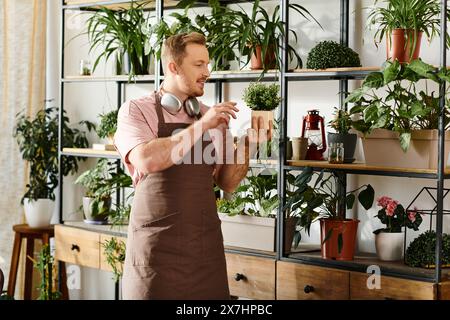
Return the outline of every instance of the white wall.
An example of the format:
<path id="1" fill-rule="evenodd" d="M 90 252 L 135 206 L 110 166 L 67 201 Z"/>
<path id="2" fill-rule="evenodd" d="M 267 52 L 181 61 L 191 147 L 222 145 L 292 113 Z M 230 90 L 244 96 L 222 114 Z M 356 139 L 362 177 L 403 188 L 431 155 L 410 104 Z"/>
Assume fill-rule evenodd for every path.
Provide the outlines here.
<path id="1" fill-rule="evenodd" d="M 328 122 L 331 116 L 333 107 L 338 106 L 338 81 L 311 81 L 309 82 L 293 82 L 289 84 L 288 121 L 288 136 L 300 136 L 302 118 L 310 108 L 318 109 Z M 324 1 L 305 0 L 305 1 L 290 1 L 305 6 L 322 25 L 323 31 L 313 23 L 299 18 L 298 14 L 291 12 L 290 20 L 299 37 L 298 51 L 301 55 L 305 66 L 307 53 L 318 41 L 329 40 L 339 41 L 339 18 L 340 2 L 336 0 Z M 65 94 L 65 107 L 72 122 L 85 119 L 97 122 L 98 114 L 116 108 L 116 84 L 101 83 L 67 84 Z M 385 59 L 385 45 L 380 43 L 378 51 L 373 42 L 373 31 L 366 30 L 367 9 L 373 2 L 369 0 L 350 1 L 350 24 L 349 41 L 350 46 L 359 53 L 363 66 L 380 66 Z M 349 187 L 370 183 L 376 191 L 376 197 L 387 195 L 398 200 L 406 206 L 423 186 L 436 186 L 435 181 L 406 178 L 395 178 L 372 176 L 349 176 Z M 49 16 L 48 81 L 48 98 L 58 97 L 59 87 L 57 74 L 59 66 L 60 48 L 58 43 L 60 23 L 59 1 L 49 0 L 49 10 L 53 13 Z M 79 60 L 90 58 L 92 62 L 95 54 L 89 55 L 86 37 L 79 37 L 67 43 L 69 39 L 83 31 L 83 19 L 72 14 L 67 21 L 66 36 L 65 65 L 66 75 L 77 75 Z M 108 275 L 100 271 L 84 268 L 82 272 L 83 278 L 81 291 L 71 292 L 73 297 L 83 299 L 87 298 L 112 299 L 114 290 L 113 284 Z M 360 250 L 374 252 L 374 241 L 372 231 L 378 227 L 376 219 L 372 218 L 378 209 L 374 208 L 367 212 L 359 206 L 352 214 L 361 220 L 358 238 Z M 231 121 L 231 129 L 235 131 L 247 127 L 250 119 L 250 110 L 242 102 L 242 93 L 247 84 L 243 83 L 232 83 L 225 86 L 224 99 L 236 101 L 240 109 L 239 118 Z M 66 218 L 77 218 L 75 213 L 81 202 L 81 189 L 77 186 L 72 186 L 74 178 L 65 178 L 64 183 L 64 211 Z M 423 39 L 421 56 L 426 62 L 439 64 L 439 43 L 437 39 L 430 44 Z M 153 85 L 133 84 L 126 87 L 126 98 L 128 99 L 149 93 Z M 214 84 L 208 84 L 203 102 L 210 105 L 214 103 Z M 95 75 L 112 75 L 112 65 L 100 66 Z M 416 206 L 423 208 L 431 206 L 431 201 L 425 199 Z M 261 4 L 272 9 L 280 1 L 268 1 Z M 350 81 L 350 90 L 360 85 L 360 81 Z M 80 167 L 80 172 L 93 164 L 93 159 Z M 316 232 L 307 242 L 318 242 L 318 236 Z M 429 226 L 425 220 L 421 227 L 420 233 Z M 241 4 L 245 10 L 249 10 L 250 4 Z M 96 142 L 96 136 L 92 133 L 90 142 Z M 444 232 L 449 232 L 447 221 L 444 228 Z M 419 233 L 409 232 L 410 238 Z M 361 158 L 361 149 L 356 152 Z M 194 9 L 200 13 L 205 9 Z"/>

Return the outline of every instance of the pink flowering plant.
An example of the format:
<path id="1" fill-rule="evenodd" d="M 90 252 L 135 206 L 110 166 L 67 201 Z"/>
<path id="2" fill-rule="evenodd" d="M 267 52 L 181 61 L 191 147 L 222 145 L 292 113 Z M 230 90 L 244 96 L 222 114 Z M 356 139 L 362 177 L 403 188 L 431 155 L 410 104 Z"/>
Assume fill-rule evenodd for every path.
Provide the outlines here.
<path id="1" fill-rule="evenodd" d="M 404 226 L 411 229 L 417 231 L 419 226 L 422 222 L 422 218 L 420 214 L 416 208 L 406 211 L 402 205 L 398 203 L 399 202 L 387 196 L 383 196 L 377 199 L 377 205 L 382 208 L 378 211 L 378 214 L 374 217 L 378 217 L 382 223 L 386 225 L 386 228 L 382 228 L 374 231 L 375 235 L 381 232 L 393 233 L 396 232 L 401 232 Z"/>

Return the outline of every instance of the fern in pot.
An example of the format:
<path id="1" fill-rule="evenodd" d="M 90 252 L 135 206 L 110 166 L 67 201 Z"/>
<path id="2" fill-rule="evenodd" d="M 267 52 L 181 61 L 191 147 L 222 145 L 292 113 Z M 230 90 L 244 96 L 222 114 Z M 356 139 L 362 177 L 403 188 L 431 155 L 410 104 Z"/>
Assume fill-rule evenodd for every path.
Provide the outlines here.
<path id="1" fill-rule="evenodd" d="M 26 186 L 27 190 L 21 200 L 21 202 L 24 206 L 27 223 L 32 227 L 44 227 L 49 225 L 53 214 L 55 195 L 54 191 L 58 185 L 58 175 L 59 171 L 58 162 L 58 109 L 54 107 L 38 111 L 34 117 L 29 117 L 24 111 L 16 115 L 16 124 L 13 133 L 13 137 L 16 138 L 23 159 L 28 162 L 29 166 L 28 182 Z M 89 144 L 85 132 L 79 129 L 69 127 L 69 119 L 64 113 L 63 120 L 63 130 L 62 147 L 87 148 Z M 83 160 L 86 158 L 70 157 L 62 157 L 63 176 L 76 173 L 78 169 L 78 161 Z M 82 121 L 78 124 L 84 126 L 90 131 L 94 126 L 92 123 L 86 121 Z"/>

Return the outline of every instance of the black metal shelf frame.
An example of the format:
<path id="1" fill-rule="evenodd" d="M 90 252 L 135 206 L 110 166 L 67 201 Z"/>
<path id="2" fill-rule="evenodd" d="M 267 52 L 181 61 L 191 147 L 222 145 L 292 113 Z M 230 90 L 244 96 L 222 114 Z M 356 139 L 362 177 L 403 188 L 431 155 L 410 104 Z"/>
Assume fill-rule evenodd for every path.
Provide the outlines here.
<path id="1" fill-rule="evenodd" d="M 439 105 L 440 110 L 438 132 L 438 168 L 436 174 L 420 173 L 410 173 L 385 171 L 343 170 L 341 174 L 345 183 L 347 173 L 409 177 L 436 179 L 437 183 L 436 210 L 436 248 L 435 273 L 432 281 L 439 283 L 442 277 L 442 246 L 443 216 L 444 180 L 450 177 L 444 170 L 445 132 L 444 116 L 445 102 L 445 82 L 440 85 L 439 92 L 440 96 Z M 287 139 L 287 115 L 288 79 L 302 80 L 300 76 L 287 72 L 288 58 L 286 49 L 289 42 L 288 33 L 283 40 L 283 44 L 280 48 L 282 57 L 280 83 L 282 100 L 280 114 L 281 121 L 280 126 L 280 133 L 278 191 L 280 198 L 280 204 L 278 213 L 277 234 L 277 259 L 282 260 L 287 259 L 283 254 L 284 232 L 283 227 L 284 213 L 283 208 L 286 202 L 286 189 L 285 182 L 286 172 L 290 170 L 299 170 L 299 167 L 285 165 L 285 155 Z M 447 0 L 441 0 L 440 45 L 440 67 L 446 67 L 446 39 L 447 21 Z M 349 0 L 340 0 L 340 44 L 348 45 L 349 30 Z M 348 79 L 358 79 L 365 75 L 356 73 L 351 74 L 347 73 L 345 77 L 340 78 L 332 73 L 328 74 L 329 78 L 339 79 L 340 108 L 347 108 L 344 102 L 348 88 Z M 281 21 L 285 23 L 286 29 L 289 29 L 289 0 L 280 0 L 281 16 Z M 321 259 L 307 262 L 325 266 L 335 265 L 336 263 Z M 312 74 L 305 78 L 309 80 L 321 80 L 321 76 Z M 396 276 L 405 277 L 410 277 L 410 275 L 394 272 Z M 346 182 L 341 192 L 345 192 Z M 390 270 L 385 270 L 387 275 Z M 293 261 L 301 259 L 289 259 Z"/>

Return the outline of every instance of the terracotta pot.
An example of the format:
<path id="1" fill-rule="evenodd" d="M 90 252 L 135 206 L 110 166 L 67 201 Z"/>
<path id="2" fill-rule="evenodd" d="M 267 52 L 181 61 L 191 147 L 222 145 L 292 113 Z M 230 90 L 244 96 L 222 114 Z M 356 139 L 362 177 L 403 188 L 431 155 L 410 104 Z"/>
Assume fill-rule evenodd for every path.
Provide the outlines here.
<path id="1" fill-rule="evenodd" d="M 357 229 L 359 220 L 353 219 L 340 220 L 330 219 L 320 219 L 321 235 L 321 251 L 323 259 L 344 260 L 353 260 L 355 248 Z M 339 251 L 339 235 L 342 235 L 342 246 Z M 324 242 L 324 238 L 325 240 L 328 234 L 329 238 Z"/>
<path id="2" fill-rule="evenodd" d="M 365 161 L 367 165 L 395 167 L 402 168 L 436 169 L 438 156 L 438 130 L 417 130 L 412 132 L 410 146 L 406 153 L 402 151 L 398 138 L 399 133 L 385 129 L 374 129 L 371 134 L 365 137 L 359 134 L 362 138 L 362 142 L 364 151 Z M 450 149 L 450 131 L 447 131 L 445 137 L 445 163 L 448 167 L 448 157 Z"/>
<path id="3" fill-rule="evenodd" d="M 414 30 L 398 29 L 394 29 L 391 34 L 386 37 L 387 44 L 386 49 L 387 56 L 387 60 L 395 61 L 396 59 L 401 63 L 409 62 L 418 58 L 420 54 L 420 49 L 421 43 L 422 33 Z M 414 44 L 414 37 L 416 41 L 414 49 L 411 53 L 411 48 Z"/>
<path id="4" fill-rule="evenodd" d="M 395 261 L 402 260 L 403 256 L 404 244 L 404 234 L 401 232 L 390 233 L 388 232 L 381 232 L 375 235 L 375 239 L 376 251 L 379 259 L 383 261 Z"/>
<path id="5" fill-rule="evenodd" d="M 260 45 L 256 46 L 255 52 L 252 53 L 251 58 L 251 67 L 249 67 L 253 70 L 257 70 L 264 69 L 263 63 L 262 60 L 262 50 Z M 275 54 L 273 49 L 269 48 L 266 53 L 264 63 L 265 64 L 267 69 L 275 69 L 276 67 L 276 59 Z"/>

